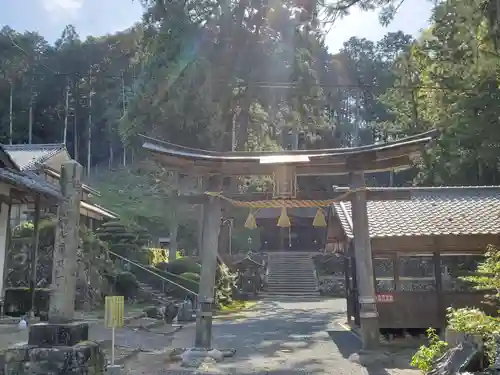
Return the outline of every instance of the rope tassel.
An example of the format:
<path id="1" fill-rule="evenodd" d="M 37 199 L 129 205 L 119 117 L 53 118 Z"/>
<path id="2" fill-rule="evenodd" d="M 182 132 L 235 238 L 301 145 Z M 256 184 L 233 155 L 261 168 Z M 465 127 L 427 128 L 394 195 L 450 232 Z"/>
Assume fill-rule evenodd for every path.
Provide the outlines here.
<path id="1" fill-rule="evenodd" d="M 281 214 L 278 220 L 277 226 L 280 227 L 284 228 L 291 227 L 291 223 L 289 218 L 285 207 L 282 207 L 281 212 Z"/>
<path id="2" fill-rule="evenodd" d="M 324 212 L 323 209 L 319 208 L 318 209 L 315 215 L 312 225 L 315 227 L 326 227 L 327 225 Z"/>
<path id="3" fill-rule="evenodd" d="M 245 222 L 244 227 L 248 229 L 255 229 L 257 228 L 256 219 L 251 209 Z"/>

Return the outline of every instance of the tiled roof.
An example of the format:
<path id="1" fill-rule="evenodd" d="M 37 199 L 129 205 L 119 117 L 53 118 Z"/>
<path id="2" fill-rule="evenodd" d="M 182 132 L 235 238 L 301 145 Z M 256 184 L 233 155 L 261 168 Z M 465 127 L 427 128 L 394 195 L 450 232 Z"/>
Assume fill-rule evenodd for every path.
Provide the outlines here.
<path id="1" fill-rule="evenodd" d="M 102 207 L 101 206 L 85 202 L 82 201 L 80 204 L 82 208 L 93 212 L 110 219 L 117 219 L 118 215 L 117 214 Z"/>
<path id="2" fill-rule="evenodd" d="M 53 156 L 66 149 L 63 144 L 18 144 L 16 145 L 3 145 L 4 150 L 8 153 L 14 162 L 18 165 L 21 170 L 31 170 L 35 169 Z"/>
<path id="3" fill-rule="evenodd" d="M 413 188 L 411 200 L 375 201 L 367 202 L 368 217 L 370 237 L 419 236 L 493 234 L 500 234 L 500 186 L 492 187 L 455 187 Z M 353 237 L 351 213 L 351 207 L 349 202 L 341 202 L 334 204 L 335 211 L 347 236 Z"/>
<path id="4" fill-rule="evenodd" d="M 51 199 L 58 200 L 62 198 L 61 193 L 54 186 L 42 179 L 34 173 L 28 171 L 26 172 L 19 172 L 3 168 L 0 168 L 0 180 L 9 184 L 17 187 L 22 190 L 26 190 L 30 192 L 42 194 Z"/>

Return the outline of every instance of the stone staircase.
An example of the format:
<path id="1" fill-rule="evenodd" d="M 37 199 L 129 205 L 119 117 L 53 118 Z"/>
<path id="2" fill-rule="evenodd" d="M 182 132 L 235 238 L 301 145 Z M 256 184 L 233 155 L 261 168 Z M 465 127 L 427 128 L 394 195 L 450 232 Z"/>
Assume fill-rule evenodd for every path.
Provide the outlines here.
<path id="1" fill-rule="evenodd" d="M 297 252 L 269 252 L 267 286 L 267 292 L 263 296 L 272 298 L 279 297 L 319 297 L 318 284 L 315 269 L 312 258 L 313 253 Z"/>
<path id="2" fill-rule="evenodd" d="M 143 282 L 139 281 L 138 285 L 142 292 L 153 302 L 161 304 L 167 303 L 174 302 L 174 299 L 170 297 L 166 294 L 162 292 Z"/>

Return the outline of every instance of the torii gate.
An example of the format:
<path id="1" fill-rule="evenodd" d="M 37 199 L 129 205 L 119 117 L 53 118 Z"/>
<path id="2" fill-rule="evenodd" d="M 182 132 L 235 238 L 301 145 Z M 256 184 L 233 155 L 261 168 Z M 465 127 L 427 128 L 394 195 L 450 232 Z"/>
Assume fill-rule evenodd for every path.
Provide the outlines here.
<path id="1" fill-rule="evenodd" d="M 351 200 L 356 265 L 359 293 L 361 336 L 364 350 L 377 347 L 379 342 L 378 317 L 375 294 L 366 202 L 372 200 L 410 199 L 410 191 L 400 190 L 366 189 L 364 173 L 398 170 L 410 167 L 428 143 L 438 135 L 435 130 L 396 141 L 365 146 L 339 149 L 299 150 L 276 152 L 217 152 L 184 147 L 144 136 L 143 148 L 151 152 L 156 160 L 169 169 L 188 175 L 208 177 L 204 193 L 187 195 L 182 198 L 193 204 L 203 204 L 203 230 L 202 267 L 200 280 L 199 303 L 196 327 L 195 348 L 205 350 L 212 349 L 211 336 L 213 300 L 221 210 L 221 198 L 238 205 L 250 206 L 257 201 L 273 202 L 276 207 L 299 207 L 308 202 L 318 207 L 330 206 L 334 200 Z M 235 176 L 250 176 L 265 175 L 273 177 L 274 187 L 273 192 L 243 194 L 223 192 L 224 178 Z M 350 189 L 343 188 L 330 192 L 318 192 L 306 194 L 297 190 L 296 177 L 301 176 L 323 176 L 328 175 L 350 175 Z"/>

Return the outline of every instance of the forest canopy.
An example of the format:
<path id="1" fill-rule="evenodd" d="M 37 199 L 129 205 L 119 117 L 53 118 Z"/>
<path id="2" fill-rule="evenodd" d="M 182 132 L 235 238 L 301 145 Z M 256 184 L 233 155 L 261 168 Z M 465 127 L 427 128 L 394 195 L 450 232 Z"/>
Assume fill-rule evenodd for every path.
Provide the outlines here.
<path id="1" fill-rule="evenodd" d="M 133 157 L 140 158 L 135 135 L 143 133 L 187 146 L 223 150 L 270 150 L 290 147 L 309 148 L 338 147 L 377 142 L 413 134 L 435 127 L 441 130 L 441 139 L 428 151 L 417 171 L 394 180 L 395 184 L 460 185 L 498 184 L 500 179 L 498 162 L 500 153 L 499 60 L 496 29 L 490 2 L 483 0 L 452 0 L 436 3 L 429 28 L 416 39 L 401 32 L 388 33 L 378 42 L 352 36 L 338 54 L 330 54 L 325 44 L 323 22 L 349 11 L 349 6 L 380 7 L 389 20 L 393 1 L 339 1 L 316 5 L 307 1 L 283 1 L 272 5 L 265 0 L 163 2 L 143 0 L 144 12 L 142 20 L 129 29 L 112 35 L 81 39 L 73 26 L 68 25 L 53 45 L 35 32 L 20 33 L 6 25 L 0 32 L 0 143 L 65 143 L 73 156 L 83 164 L 96 168 L 108 168 L 130 163 Z"/>

